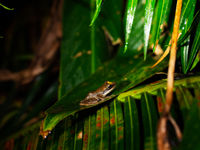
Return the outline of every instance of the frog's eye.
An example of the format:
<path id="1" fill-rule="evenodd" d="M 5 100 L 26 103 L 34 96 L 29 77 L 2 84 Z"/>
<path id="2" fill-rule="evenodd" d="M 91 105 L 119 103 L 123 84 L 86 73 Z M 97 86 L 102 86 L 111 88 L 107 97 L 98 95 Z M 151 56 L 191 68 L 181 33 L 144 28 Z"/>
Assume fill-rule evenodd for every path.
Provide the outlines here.
<path id="1" fill-rule="evenodd" d="M 111 89 L 113 86 L 114 85 L 109 85 L 107 88 L 107 90 Z"/>

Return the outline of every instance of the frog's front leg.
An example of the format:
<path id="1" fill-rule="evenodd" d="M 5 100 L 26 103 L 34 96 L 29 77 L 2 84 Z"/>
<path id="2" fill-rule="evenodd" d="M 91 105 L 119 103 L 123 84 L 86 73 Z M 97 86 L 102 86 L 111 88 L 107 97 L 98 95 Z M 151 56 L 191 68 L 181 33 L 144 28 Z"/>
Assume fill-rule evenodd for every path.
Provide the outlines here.
<path id="1" fill-rule="evenodd" d="M 97 101 L 98 102 L 102 101 L 106 98 L 101 95 L 95 95 L 94 97 Z"/>

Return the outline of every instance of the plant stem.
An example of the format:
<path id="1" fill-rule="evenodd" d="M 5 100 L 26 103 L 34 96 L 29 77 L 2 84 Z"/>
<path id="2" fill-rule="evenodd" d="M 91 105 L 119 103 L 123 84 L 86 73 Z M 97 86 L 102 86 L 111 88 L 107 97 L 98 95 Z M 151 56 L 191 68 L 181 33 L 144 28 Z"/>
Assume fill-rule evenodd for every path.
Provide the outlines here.
<path id="1" fill-rule="evenodd" d="M 176 132 L 177 136 L 177 137 L 180 141 L 182 137 L 182 134 L 178 126 L 171 116 L 170 114 L 170 110 L 173 99 L 173 94 L 174 80 L 174 76 L 176 57 L 177 43 L 179 31 L 180 18 L 182 5 L 182 0 L 177 0 L 176 10 L 175 15 L 173 31 L 172 36 L 172 44 L 171 48 L 169 64 L 168 71 L 167 89 L 166 96 L 166 102 L 165 107 L 163 111 L 163 113 L 158 123 L 157 134 L 157 142 L 158 150 L 171 150 L 171 146 L 167 135 L 167 124 L 168 120 L 171 121 L 172 124 Z"/>
<path id="2" fill-rule="evenodd" d="M 180 18 L 182 5 L 182 0 L 178 0 L 177 3 L 175 17 L 174 25 L 173 29 L 172 38 L 172 44 L 171 48 L 169 64 L 168 73 L 167 87 L 166 98 L 166 103 L 164 111 L 164 113 L 169 113 L 173 99 L 173 95 L 174 79 L 175 64 L 176 58 L 177 43 L 179 31 Z"/>

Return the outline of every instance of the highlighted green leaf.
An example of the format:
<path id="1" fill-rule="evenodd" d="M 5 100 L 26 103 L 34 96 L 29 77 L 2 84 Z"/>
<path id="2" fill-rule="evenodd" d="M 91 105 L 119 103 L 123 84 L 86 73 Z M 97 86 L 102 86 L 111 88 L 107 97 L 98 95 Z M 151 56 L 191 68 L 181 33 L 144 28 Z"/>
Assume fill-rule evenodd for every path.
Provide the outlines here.
<path id="1" fill-rule="evenodd" d="M 180 26 L 181 34 L 186 34 L 186 33 L 191 25 L 192 24 L 194 12 L 195 8 L 196 0 L 189 0 L 187 1 L 183 1 L 183 13 L 182 11 Z M 186 45 L 180 48 L 181 54 L 181 59 L 182 69 L 185 74 L 187 70 L 186 69 L 188 63 L 189 47 L 190 49 L 189 45 L 190 41 L 190 36 L 188 36 L 188 38 L 183 42 L 187 44 Z"/>
<path id="2" fill-rule="evenodd" d="M 11 8 L 7 7 L 1 3 L 0 2 L 0 6 L 7 10 L 14 10 L 14 8 Z"/>
<path id="3" fill-rule="evenodd" d="M 92 18 L 92 22 L 91 20 L 90 26 L 92 26 L 97 18 L 101 10 L 102 0 L 96 0 L 96 9 L 93 17 Z M 90 7 L 93 7 L 93 4 L 92 4 L 94 0 L 91 0 L 91 4 L 92 6 Z"/>
<path id="4" fill-rule="evenodd" d="M 185 34 L 181 34 L 181 35 L 178 40 L 177 45 L 180 46 L 185 43 L 183 42 L 193 33 L 194 33 L 197 26 L 199 22 L 200 18 L 200 11 L 198 11 L 195 16 L 193 20 L 191 25 Z"/>
<path id="5" fill-rule="evenodd" d="M 200 57 L 197 53 L 197 55 L 190 70 L 191 71 L 194 69 L 199 62 L 200 61 Z"/>
<path id="6" fill-rule="evenodd" d="M 193 62 L 197 54 L 200 49 L 200 41 L 199 43 L 200 39 L 200 20 L 199 23 L 197 27 L 196 34 L 195 32 L 195 36 L 192 46 L 190 56 L 188 61 L 187 70 L 185 71 L 188 71 L 192 65 Z"/>
<path id="7" fill-rule="evenodd" d="M 134 18 L 135 14 L 135 12 L 137 5 L 138 0 L 128 0 L 126 11 L 126 20 L 125 35 L 125 43 L 124 52 L 126 52 L 128 45 L 128 43 L 130 35 L 132 28 Z"/>
<path id="8" fill-rule="evenodd" d="M 152 30 L 152 36 L 151 40 L 154 45 L 154 51 L 155 49 L 155 48 L 157 45 L 159 41 L 161 30 L 163 27 L 164 29 L 164 21 L 166 21 L 166 16 L 167 18 L 166 14 L 169 8 L 168 7 L 169 3 L 171 3 L 171 1 L 169 0 L 159 0 L 156 7 L 156 11 L 154 15 L 155 16 L 153 21 L 154 23 Z"/>
<path id="9" fill-rule="evenodd" d="M 145 92 L 150 93 L 154 93 L 152 92 L 162 88 L 166 89 L 166 82 L 167 84 L 166 80 L 160 80 L 162 81 L 157 81 L 150 84 L 135 88 L 126 92 L 120 94 L 117 98 L 119 101 L 124 102 L 126 97 L 129 96 L 134 97 L 135 99 L 139 99 L 142 97 L 137 95 L 140 95 Z M 174 85 L 175 87 L 181 85 L 187 85 L 187 83 L 191 83 L 200 82 L 200 77 L 198 76 L 196 77 L 191 77 L 178 80 L 175 80 Z"/>
<path id="10" fill-rule="evenodd" d="M 144 59 L 146 60 L 147 51 L 149 39 L 149 37 L 151 26 L 153 15 L 154 10 L 155 6 L 155 0 L 147 0 L 145 6 L 145 17 L 144 32 Z"/>
<path id="11" fill-rule="evenodd" d="M 154 73 L 163 69 L 167 66 L 167 63 L 163 62 L 163 64 L 158 67 L 151 69 L 150 66 L 155 62 L 150 58 L 148 58 L 145 63 L 140 59 L 135 59 L 133 64 L 132 58 L 128 59 L 127 57 L 123 58 L 118 58 L 114 60 L 109 63 L 106 63 L 104 67 L 98 69 L 89 79 L 75 87 L 72 91 L 69 92 L 58 101 L 51 107 L 47 110 L 47 115 L 44 121 L 44 131 L 48 130 L 52 130 L 56 125 L 59 122 L 68 116 L 73 115 L 77 112 L 92 107 L 96 106 L 95 105 L 84 107 L 80 107 L 79 102 L 84 99 L 88 93 L 88 92 L 93 91 L 99 87 L 106 81 L 114 81 L 118 85 L 113 93 L 113 96 L 114 96 L 131 88 L 140 83 L 154 74 Z M 105 101 L 109 100 L 111 97 L 105 100 Z M 127 63 L 128 60 L 128 65 Z"/>

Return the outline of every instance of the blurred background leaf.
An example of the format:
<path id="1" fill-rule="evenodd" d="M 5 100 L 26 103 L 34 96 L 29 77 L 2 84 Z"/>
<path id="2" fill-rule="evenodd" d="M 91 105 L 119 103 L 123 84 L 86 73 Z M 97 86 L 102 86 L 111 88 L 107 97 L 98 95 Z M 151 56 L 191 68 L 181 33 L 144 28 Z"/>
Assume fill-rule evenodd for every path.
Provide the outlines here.
<path id="1" fill-rule="evenodd" d="M 165 103 L 167 59 L 154 68 L 150 68 L 170 44 L 176 1 L 165 1 L 145 0 L 140 1 L 134 0 L 108 0 L 104 1 L 98 0 L 76 0 L 72 1 L 64 0 L 62 14 L 62 29 L 63 35 L 59 54 L 57 53 L 48 68 L 30 82 L 24 85 L 19 82 L 8 81 L 0 82 L 0 145 L 5 149 L 99 149 L 156 149 L 156 125 Z M 183 132 L 183 140 L 180 144 L 175 137 L 173 128 L 169 123 L 168 130 L 171 145 L 175 149 L 199 149 L 198 139 L 200 134 L 198 134 L 200 116 L 199 115 L 200 80 L 199 73 L 199 13 L 199 1 L 193 0 L 183 0 L 183 5 L 180 28 L 180 36 L 178 44 L 178 51 L 175 76 L 174 99 L 171 114 Z M 1 50 L 0 61 L 1 70 L 7 69 L 17 72 L 27 67 L 36 54 L 38 42 L 45 27 L 46 19 L 51 18 L 49 12 L 57 0 L 43 1 L 18 2 L 11 0 L 3 4 L 16 9 L 10 12 L 0 6 L 2 23 L 0 33 L 4 37 L 0 41 Z M 94 91 L 106 81 L 116 82 L 116 88 L 106 100 L 93 106 L 80 107 L 79 102 L 85 98 L 89 91 Z"/>
<path id="2" fill-rule="evenodd" d="M 0 6 L 7 10 L 14 10 L 14 8 L 10 8 L 6 6 L 1 3 L 0 2 Z"/>

